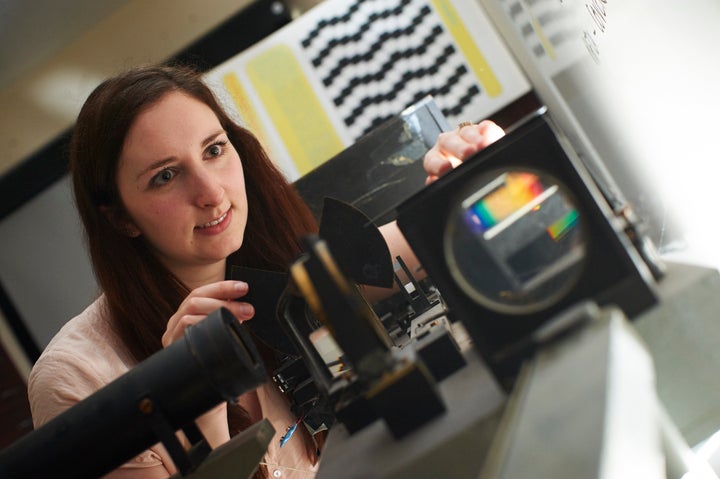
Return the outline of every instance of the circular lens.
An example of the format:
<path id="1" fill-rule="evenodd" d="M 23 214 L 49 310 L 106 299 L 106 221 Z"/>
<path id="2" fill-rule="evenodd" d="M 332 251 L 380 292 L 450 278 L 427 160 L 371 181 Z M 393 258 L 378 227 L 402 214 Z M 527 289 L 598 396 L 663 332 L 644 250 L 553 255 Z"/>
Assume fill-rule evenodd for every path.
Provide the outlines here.
<path id="1" fill-rule="evenodd" d="M 450 272 L 461 289 L 476 302 L 492 310 L 507 314 L 529 314 L 549 307 L 559 301 L 579 279 L 585 254 L 585 240 L 580 213 L 568 190 L 561 183 L 545 173 L 515 170 L 502 170 L 482 175 L 459 195 L 446 225 L 444 241 L 445 256 Z"/>

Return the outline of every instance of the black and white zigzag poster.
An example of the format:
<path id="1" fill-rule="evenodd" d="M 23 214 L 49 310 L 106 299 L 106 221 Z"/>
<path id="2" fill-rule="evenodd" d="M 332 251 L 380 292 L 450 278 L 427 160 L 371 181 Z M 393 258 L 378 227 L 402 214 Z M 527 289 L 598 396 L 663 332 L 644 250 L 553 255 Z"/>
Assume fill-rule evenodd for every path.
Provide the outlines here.
<path id="1" fill-rule="evenodd" d="M 269 148 L 273 157 L 291 180 L 303 175 L 346 147 L 384 121 L 430 95 L 451 124 L 466 120 L 479 121 L 529 91 L 530 87 L 514 60 L 480 7 L 474 2 L 458 0 L 327 0 L 267 39 L 208 73 L 209 84 L 227 98 L 226 102 Z"/>

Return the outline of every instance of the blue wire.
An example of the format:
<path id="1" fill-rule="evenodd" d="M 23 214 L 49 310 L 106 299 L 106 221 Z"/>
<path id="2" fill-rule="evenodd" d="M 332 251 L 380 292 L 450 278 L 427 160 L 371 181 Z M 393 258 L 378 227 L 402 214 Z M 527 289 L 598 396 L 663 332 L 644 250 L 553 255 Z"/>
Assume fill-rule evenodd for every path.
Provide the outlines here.
<path id="1" fill-rule="evenodd" d="M 289 441 L 296 429 L 298 423 L 294 424 L 288 428 L 287 432 L 281 437 L 280 442 L 280 447 L 282 447 Z"/>

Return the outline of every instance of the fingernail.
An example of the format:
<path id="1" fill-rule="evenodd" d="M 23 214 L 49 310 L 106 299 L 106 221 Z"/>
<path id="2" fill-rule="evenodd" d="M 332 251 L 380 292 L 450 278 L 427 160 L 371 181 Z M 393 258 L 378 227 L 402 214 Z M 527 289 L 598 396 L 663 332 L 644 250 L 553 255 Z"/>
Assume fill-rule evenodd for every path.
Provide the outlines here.
<path id="1" fill-rule="evenodd" d="M 237 281 L 234 286 L 235 289 L 239 291 L 246 290 L 248 289 L 248 284 L 245 282 L 241 281 Z"/>
<path id="2" fill-rule="evenodd" d="M 244 317 L 245 316 L 249 316 L 253 314 L 254 314 L 254 309 L 252 305 L 248 304 L 241 304 L 240 306 L 240 310 Z"/>

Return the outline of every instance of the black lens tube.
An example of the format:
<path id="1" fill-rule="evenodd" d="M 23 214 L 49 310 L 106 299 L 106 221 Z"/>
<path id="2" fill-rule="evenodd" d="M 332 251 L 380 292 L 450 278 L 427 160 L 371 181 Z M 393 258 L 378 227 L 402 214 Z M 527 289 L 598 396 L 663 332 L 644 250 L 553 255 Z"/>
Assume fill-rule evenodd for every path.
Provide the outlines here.
<path id="1" fill-rule="evenodd" d="M 242 394 L 258 386 L 266 380 L 263 363 L 249 335 L 228 310 L 219 309 L 186 330 L 185 337 L 153 355 L 114 381 L 0 452 L 0 477 L 44 478 L 49 477 L 98 477 L 114 469 L 159 441 L 152 424 L 158 417 L 173 430 L 181 429 L 215 406 L 225 401 L 233 401 Z"/>

